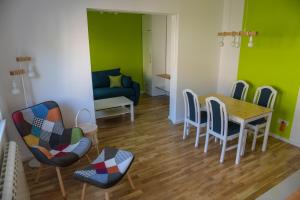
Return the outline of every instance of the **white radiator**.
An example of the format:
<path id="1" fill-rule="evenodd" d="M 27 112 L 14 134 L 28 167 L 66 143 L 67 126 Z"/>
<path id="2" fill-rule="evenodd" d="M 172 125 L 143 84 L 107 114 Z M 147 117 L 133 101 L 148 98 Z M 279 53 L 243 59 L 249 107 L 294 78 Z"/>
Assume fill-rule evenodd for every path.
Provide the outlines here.
<path id="1" fill-rule="evenodd" d="M 5 200 L 28 200 L 30 199 L 30 195 L 26 179 L 24 172 L 23 165 L 21 159 L 19 155 L 17 144 L 15 142 L 11 141 L 11 142 L 7 143 L 3 153 L 1 172 L 0 183 L 0 199 Z"/>

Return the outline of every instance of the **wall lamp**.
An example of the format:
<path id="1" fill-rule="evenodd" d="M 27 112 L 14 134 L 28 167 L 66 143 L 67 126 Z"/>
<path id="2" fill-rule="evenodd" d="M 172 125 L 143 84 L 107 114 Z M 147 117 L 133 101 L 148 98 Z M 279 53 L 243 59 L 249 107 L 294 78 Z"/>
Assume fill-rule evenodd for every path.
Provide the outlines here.
<path id="1" fill-rule="evenodd" d="M 17 78 L 20 78 L 21 80 L 22 88 L 24 96 L 25 102 L 26 107 L 30 106 L 29 105 L 25 82 L 24 81 L 25 76 L 26 74 L 29 78 L 33 78 L 36 77 L 36 74 L 33 63 L 32 62 L 32 58 L 27 56 L 25 57 L 17 57 L 16 60 L 19 65 L 18 69 L 12 70 L 10 72 L 10 76 L 12 76 L 13 77 L 12 82 L 11 94 L 16 95 L 20 94 L 21 91 L 19 87 L 18 86 Z"/>
<path id="2" fill-rule="evenodd" d="M 219 46 L 222 47 L 224 46 L 224 38 L 227 36 L 231 36 L 233 39 L 232 44 L 231 42 L 232 47 L 239 48 L 241 44 L 241 37 L 249 37 L 248 46 L 250 48 L 252 48 L 254 46 L 253 37 L 257 36 L 258 33 L 256 32 L 246 32 L 242 31 L 238 32 L 232 31 L 234 32 L 220 32 L 217 34 L 219 39 Z"/>

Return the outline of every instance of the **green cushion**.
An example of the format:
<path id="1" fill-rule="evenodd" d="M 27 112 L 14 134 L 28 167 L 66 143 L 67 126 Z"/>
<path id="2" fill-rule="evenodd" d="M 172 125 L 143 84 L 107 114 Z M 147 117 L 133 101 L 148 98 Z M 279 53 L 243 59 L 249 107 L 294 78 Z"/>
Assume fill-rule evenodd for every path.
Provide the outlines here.
<path id="1" fill-rule="evenodd" d="M 110 88 L 115 88 L 122 87 L 122 85 L 121 81 L 122 75 L 118 75 L 120 76 L 109 76 L 110 82 Z"/>

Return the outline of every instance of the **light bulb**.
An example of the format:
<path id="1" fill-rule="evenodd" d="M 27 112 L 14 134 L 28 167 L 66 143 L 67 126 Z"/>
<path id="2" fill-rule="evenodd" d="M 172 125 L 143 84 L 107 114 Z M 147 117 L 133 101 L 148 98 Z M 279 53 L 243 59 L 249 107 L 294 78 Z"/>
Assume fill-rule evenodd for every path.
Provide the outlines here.
<path id="1" fill-rule="evenodd" d="M 251 48 L 254 46 L 253 41 L 253 36 L 250 36 L 249 38 L 248 47 Z"/>
<path id="2" fill-rule="evenodd" d="M 231 44 L 233 48 L 234 46 L 235 48 L 236 40 L 236 36 L 233 36 L 233 40 Z"/>
<path id="3" fill-rule="evenodd" d="M 237 36 L 236 38 L 235 47 L 238 48 L 240 47 L 240 38 L 241 40 L 240 36 Z"/>
<path id="4" fill-rule="evenodd" d="M 20 90 L 17 86 L 17 84 L 15 80 L 13 80 L 12 83 L 12 88 L 11 93 L 14 95 L 16 95 L 20 93 Z"/>
<path id="5" fill-rule="evenodd" d="M 28 77 L 30 78 L 34 78 L 36 76 L 33 64 L 31 63 L 29 63 L 28 68 Z"/>
<path id="6" fill-rule="evenodd" d="M 222 35 L 219 39 L 219 46 L 222 47 L 224 46 L 224 37 Z"/>

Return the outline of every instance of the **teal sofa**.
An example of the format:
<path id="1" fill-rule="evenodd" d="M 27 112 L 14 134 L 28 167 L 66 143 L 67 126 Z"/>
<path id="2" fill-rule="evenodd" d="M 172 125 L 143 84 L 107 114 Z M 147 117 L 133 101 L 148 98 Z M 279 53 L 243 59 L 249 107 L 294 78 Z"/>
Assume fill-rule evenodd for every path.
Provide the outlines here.
<path id="1" fill-rule="evenodd" d="M 137 105 L 139 101 L 140 93 L 140 84 L 132 80 L 130 76 L 127 76 L 122 74 L 122 87 L 118 88 L 110 88 L 110 83 L 109 76 L 116 76 L 121 75 L 120 68 L 118 68 L 116 69 L 101 71 L 92 72 L 93 91 L 94 99 L 95 100 L 96 100 L 115 97 L 124 96 L 130 99 L 134 102 L 134 105 Z"/>

